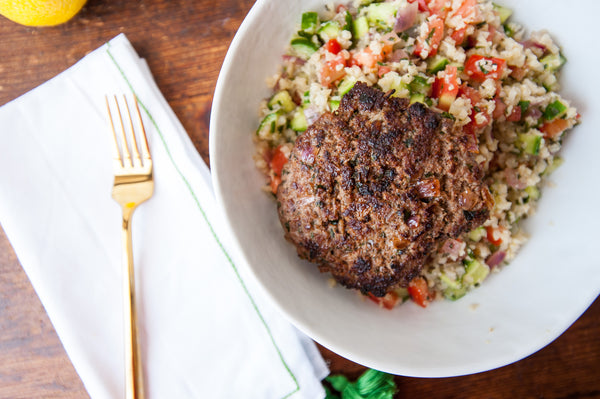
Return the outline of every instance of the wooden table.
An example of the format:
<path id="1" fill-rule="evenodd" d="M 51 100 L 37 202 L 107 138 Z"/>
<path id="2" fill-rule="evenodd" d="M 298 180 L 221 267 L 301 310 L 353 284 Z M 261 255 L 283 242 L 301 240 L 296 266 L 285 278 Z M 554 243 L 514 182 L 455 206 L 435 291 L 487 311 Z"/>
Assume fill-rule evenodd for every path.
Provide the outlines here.
<path id="1" fill-rule="evenodd" d="M 119 33 L 125 32 L 139 54 L 147 60 L 161 90 L 188 132 L 201 155 L 208 162 L 208 138 L 211 101 L 220 67 L 232 38 L 254 0 L 223 0 L 219 2 L 204 0 L 151 0 L 123 1 L 89 0 L 88 4 L 76 18 L 64 25 L 51 28 L 26 28 L 0 17 L 0 104 L 4 104 L 56 75 Z M 565 334 L 537 353 L 517 363 L 492 371 L 464 377 L 441 379 L 396 378 L 400 397 L 505 398 L 600 398 L 600 300 L 598 299 Z M 87 394 L 10 245 L 4 233 L 0 229 L 0 398 L 86 398 Z M 322 348 L 320 349 L 334 372 L 355 378 L 366 369 Z M 574 295 L 578 293 L 557 293 L 557 295 Z"/>

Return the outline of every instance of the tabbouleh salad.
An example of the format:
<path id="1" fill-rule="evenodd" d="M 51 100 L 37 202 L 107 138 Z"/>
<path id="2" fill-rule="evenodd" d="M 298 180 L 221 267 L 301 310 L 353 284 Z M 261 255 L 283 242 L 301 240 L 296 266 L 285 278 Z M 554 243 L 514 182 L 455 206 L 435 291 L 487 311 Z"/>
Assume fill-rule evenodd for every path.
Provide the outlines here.
<path id="1" fill-rule="evenodd" d="M 381 298 L 370 298 L 389 309 L 409 298 L 424 307 L 435 298 L 458 299 L 513 259 L 527 237 L 518 222 L 534 213 L 544 179 L 563 161 L 558 155 L 565 133 L 579 122 L 579 114 L 559 93 L 558 75 L 566 59 L 547 31 L 533 32 L 527 36 L 523 28 L 510 20 L 511 10 L 486 0 L 410 0 L 382 1 L 358 0 L 350 3 L 336 4 L 330 3 L 322 10 L 302 14 L 299 29 L 291 40 L 278 73 L 267 80 L 274 94 L 260 105 L 259 129 L 255 133 L 256 165 L 267 177 L 267 190 L 275 193 L 281 180 L 281 172 L 297 137 L 323 113 L 336 111 L 342 97 L 359 81 L 414 102 L 421 102 L 451 118 L 472 140 L 471 152 L 485 171 L 485 179 L 495 203 L 490 217 L 483 225 L 455 239 L 446 239 L 407 288 L 398 287 Z"/>

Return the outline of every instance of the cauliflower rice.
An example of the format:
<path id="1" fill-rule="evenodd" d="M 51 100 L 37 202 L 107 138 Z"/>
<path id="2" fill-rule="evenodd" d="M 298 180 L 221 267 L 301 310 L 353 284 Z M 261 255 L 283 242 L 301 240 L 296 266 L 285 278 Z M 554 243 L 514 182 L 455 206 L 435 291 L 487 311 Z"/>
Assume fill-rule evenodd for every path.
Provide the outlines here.
<path id="1" fill-rule="evenodd" d="M 402 300 L 411 298 L 424 307 L 433 298 L 458 299 L 477 286 L 492 272 L 497 272 L 514 258 L 527 237 L 519 222 L 533 214 L 545 179 L 562 161 L 558 154 L 565 132 L 579 122 L 578 111 L 557 93 L 559 71 L 566 60 L 547 32 L 532 32 L 527 38 L 523 28 L 509 20 L 511 11 L 486 0 L 376 1 L 359 0 L 346 4 L 328 4 L 323 11 L 303 13 L 301 26 L 285 52 L 279 72 L 267 81 L 274 94 L 260 105 L 259 127 L 255 135 L 256 165 L 267 177 L 266 191 L 276 191 L 282 168 L 298 135 L 323 113 L 335 111 L 342 96 L 359 80 L 397 96 L 424 103 L 454 120 L 456 126 L 472 137 L 472 153 L 486 172 L 485 181 L 496 202 L 490 216 L 484 225 L 456 239 L 448 239 L 432 256 L 417 279 L 426 282 L 426 293 L 398 287 L 383 298 L 371 298 L 389 309 Z"/>

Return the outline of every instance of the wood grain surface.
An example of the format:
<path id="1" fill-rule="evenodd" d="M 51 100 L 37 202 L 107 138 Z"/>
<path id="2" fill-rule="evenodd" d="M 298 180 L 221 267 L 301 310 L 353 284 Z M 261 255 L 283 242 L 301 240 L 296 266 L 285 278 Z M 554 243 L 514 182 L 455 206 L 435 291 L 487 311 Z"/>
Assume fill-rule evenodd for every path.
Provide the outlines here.
<path id="1" fill-rule="evenodd" d="M 209 162 L 208 141 L 211 101 L 221 64 L 234 34 L 252 5 L 252 0 L 223 0 L 219 2 L 204 0 L 135 0 L 123 1 L 89 0 L 82 12 L 67 24 L 49 28 L 33 28 L 21 26 L 0 17 L 0 106 L 56 75 L 119 33 L 125 32 L 141 57 L 146 59 L 162 92 L 186 129 L 204 160 Z M 396 377 L 400 398 L 431 397 L 438 398 L 600 398 L 600 302 L 598 298 L 578 321 L 553 343 L 528 358 L 499 369 L 469 376 L 439 379 L 424 379 Z M 42 306 L 17 259 L 4 233 L 0 228 L 0 398 L 88 398 L 82 383 L 70 362 Z M 357 378 L 366 368 L 319 347 L 333 373 L 342 373 L 351 378 Z M 556 295 L 578 295 L 565 292 Z"/>

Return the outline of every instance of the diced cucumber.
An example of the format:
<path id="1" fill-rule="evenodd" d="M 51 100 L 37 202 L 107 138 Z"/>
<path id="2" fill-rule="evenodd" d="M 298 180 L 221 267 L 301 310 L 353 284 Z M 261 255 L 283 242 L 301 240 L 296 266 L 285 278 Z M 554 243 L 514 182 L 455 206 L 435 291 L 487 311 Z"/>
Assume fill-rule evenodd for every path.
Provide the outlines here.
<path id="1" fill-rule="evenodd" d="M 481 226 L 477 228 L 470 231 L 468 235 L 469 239 L 475 242 L 479 242 L 482 238 L 486 236 L 487 232 L 485 228 L 486 227 Z"/>
<path id="2" fill-rule="evenodd" d="M 323 23 L 319 29 L 318 34 L 324 42 L 328 41 L 329 39 L 333 39 L 338 37 L 342 29 L 340 25 L 337 21 L 328 21 Z"/>
<path id="3" fill-rule="evenodd" d="M 302 104 L 310 104 L 310 91 L 307 91 L 303 93 L 302 98 Z"/>
<path id="4" fill-rule="evenodd" d="M 296 107 L 288 91 L 286 90 L 282 90 L 277 93 L 269 100 L 268 105 L 269 109 L 281 109 L 286 112 L 292 111 Z"/>
<path id="5" fill-rule="evenodd" d="M 394 289 L 394 290 L 398 296 L 398 297 L 402 299 L 402 303 L 403 302 L 409 299 L 410 295 L 409 294 L 408 289 L 402 287 L 398 287 Z"/>
<path id="6" fill-rule="evenodd" d="M 387 28 L 392 26 L 389 25 L 393 24 L 394 18 L 398 9 L 398 3 L 392 2 L 384 2 L 382 3 L 374 3 L 369 5 L 366 9 L 366 17 L 368 21 L 371 26 L 377 26 L 383 28 Z"/>
<path id="7" fill-rule="evenodd" d="M 466 265 L 466 262 L 468 262 L 468 260 L 473 259 L 475 255 L 474 256 L 473 250 L 467 247 L 466 249 L 467 257 L 467 261 L 463 260 L 463 265 Z"/>
<path id="8" fill-rule="evenodd" d="M 554 72 L 558 70 L 565 64 L 567 60 L 562 54 L 558 53 L 559 54 L 551 54 L 547 55 L 540 59 L 540 61 L 544 66 L 545 69 L 551 71 L 549 72 Z"/>
<path id="9" fill-rule="evenodd" d="M 302 14 L 301 25 L 301 29 L 305 32 L 311 34 L 316 34 L 319 24 L 319 18 L 318 13 L 314 12 L 306 12 Z"/>
<path id="10" fill-rule="evenodd" d="M 533 155 L 538 155 L 542 140 L 542 136 L 534 133 L 524 133 L 518 135 L 518 140 L 522 149 L 528 154 Z"/>
<path id="11" fill-rule="evenodd" d="M 525 188 L 525 192 L 527 193 L 529 200 L 538 200 L 540 197 L 540 190 L 535 186 L 529 186 Z"/>
<path id="12" fill-rule="evenodd" d="M 465 295 L 467 291 L 466 287 L 460 286 L 462 287 L 456 288 L 449 288 L 451 287 L 446 288 L 443 292 L 444 297 L 448 299 L 453 301 L 457 300 L 461 298 Z"/>
<path id="13" fill-rule="evenodd" d="M 447 65 L 453 66 L 457 68 L 457 71 L 464 71 L 464 64 L 463 64 L 456 62 L 451 62 Z"/>
<path id="14" fill-rule="evenodd" d="M 345 76 L 338 86 L 338 92 L 341 97 L 351 90 L 357 81 L 357 78 L 353 76 Z"/>
<path id="15" fill-rule="evenodd" d="M 360 16 L 354 20 L 354 32 L 356 39 L 360 39 L 366 35 L 369 30 L 369 24 L 367 19 L 366 16 Z"/>
<path id="16" fill-rule="evenodd" d="M 274 134 L 278 127 L 278 120 L 282 113 L 281 109 L 277 111 L 270 113 L 264 117 L 260 123 L 258 128 L 256 132 L 257 135 L 262 136 L 265 134 Z"/>
<path id="17" fill-rule="evenodd" d="M 348 11 L 346 11 L 345 18 L 345 23 L 342 29 L 348 31 L 354 36 L 354 24 L 352 14 Z"/>
<path id="18" fill-rule="evenodd" d="M 418 75 L 416 75 L 413 79 L 409 85 L 409 88 L 411 95 L 416 94 L 421 94 L 425 95 L 428 94 L 431 87 L 432 86 L 428 83 L 426 78 Z"/>
<path id="19" fill-rule="evenodd" d="M 567 107 L 558 100 L 555 100 L 555 101 L 549 104 L 543 112 L 543 115 L 546 120 L 551 120 L 561 116 L 566 112 L 567 108 Z"/>
<path id="20" fill-rule="evenodd" d="M 430 74 L 435 74 L 440 71 L 444 70 L 445 68 L 450 62 L 447 58 L 439 55 L 436 55 L 428 61 L 427 73 Z"/>
<path id="21" fill-rule="evenodd" d="M 507 37 L 511 37 L 512 38 L 515 33 L 515 31 L 511 25 L 511 23 L 509 23 L 503 25 L 504 31 Z"/>
<path id="22" fill-rule="evenodd" d="M 307 60 L 318 50 L 319 46 L 317 45 L 309 39 L 304 37 L 297 37 L 292 39 L 290 43 L 293 52 L 297 56 L 303 59 Z"/>
<path id="23" fill-rule="evenodd" d="M 293 116 L 290 122 L 290 127 L 295 131 L 301 132 L 305 131 L 308 127 L 307 119 L 306 119 L 303 108 L 299 106 L 293 115 Z"/>
<path id="24" fill-rule="evenodd" d="M 457 289 L 461 288 L 461 284 L 460 280 L 456 280 L 451 278 L 444 273 L 440 274 L 440 279 L 445 283 L 447 287 L 453 289 Z"/>
<path id="25" fill-rule="evenodd" d="M 544 175 L 548 175 L 555 171 L 560 165 L 564 162 L 562 158 L 555 156 L 552 163 L 546 167 L 542 174 Z"/>
<path id="26" fill-rule="evenodd" d="M 447 286 L 443 291 L 444 297 L 451 300 L 457 300 L 464 296 L 467 292 L 468 286 L 465 286 L 462 282 L 462 278 L 457 280 L 451 278 L 443 272 L 440 276 L 440 280 Z"/>
<path id="27" fill-rule="evenodd" d="M 339 107 L 340 103 L 340 100 L 338 99 L 330 99 L 329 101 L 329 105 L 331 112 L 332 112 L 336 111 Z"/>
<path id="28" fill-rule="evenodd" d="M 512 10 L 506 7 L 493 3 L 493 9 L 498 15 L 500 19 L 500 24 L 504 24 L 512 14 Z"/>
<path id="29" fill-rule="evenodd" d="M 446 287 L 443 292 L 444 295 L 447 299 L 456 300 L 464 296 L 470 287 L 478 285 L 480 283 L 488 276 L 490 269 L 488 265 L 472 258 L 472 253 L 462 261 L 465 267 L 465 273 L 457 280 L 451 278 L 444 273 L 440 274 L 440 280 L 445 283 Z M 481 228 L 485 231 L 485 228 Z"/>
<path id="30" fill-rule="evenodd" d="M 465 263 L 465 273 L 462 278 L 463 282 L 471 285 L 475 285 L 480 283 L 486 278 L 490 271 L 490 267 L 486 264 L 474 259 L 468 259 Z"/>
<path id="31" fill-rule="evenodd" d="M 400 76 L 395 75 L 389 85 L 385 89 L 386 91 L 391 90 L 395 90 L 391 97 L 410 98 L 410 90 L 408 84 L 407 84 L 401 80 Z"/>
<path id="32" fill-rule="evenodd" d="M 416 102 L 420 102 L 421 103 L 426 104 L 426 98 L 425 94 L 421 93 L 414 93 L 410 95 L 410 104 L 412 104 Z"/>

